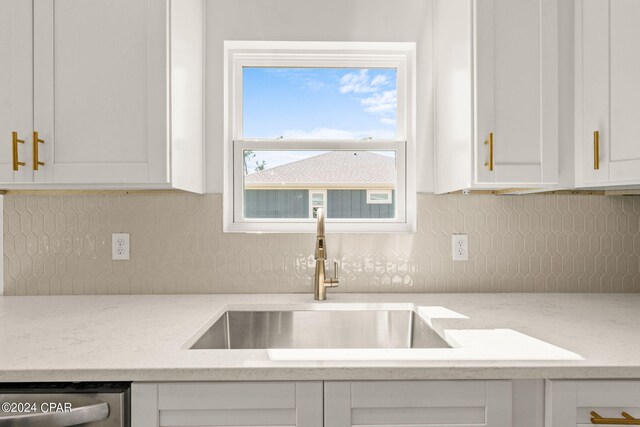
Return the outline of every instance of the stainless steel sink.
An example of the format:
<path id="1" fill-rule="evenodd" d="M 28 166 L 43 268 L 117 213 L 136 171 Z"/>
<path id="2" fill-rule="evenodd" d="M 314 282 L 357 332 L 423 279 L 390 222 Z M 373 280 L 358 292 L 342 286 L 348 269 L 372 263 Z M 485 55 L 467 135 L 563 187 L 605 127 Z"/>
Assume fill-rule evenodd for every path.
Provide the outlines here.
<path id="1" fill-rule="evenodd" d="M 444 348 L 451 347 L 436 333 L 412 310 L 315 310 L 307 311 L 297 310 L 295 311 L 227 311 L 209 328 L 204 332 L 190 348 L 195 349 L 254 349 L 285 348 L 289 349 L 328 348 Z"/>

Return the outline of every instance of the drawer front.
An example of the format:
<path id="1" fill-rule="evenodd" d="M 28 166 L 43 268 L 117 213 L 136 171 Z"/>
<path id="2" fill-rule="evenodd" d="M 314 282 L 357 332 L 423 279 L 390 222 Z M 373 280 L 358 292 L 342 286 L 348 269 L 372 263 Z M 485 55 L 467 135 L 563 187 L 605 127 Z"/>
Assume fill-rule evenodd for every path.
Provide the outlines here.
<path id="1" fill-rule="evenodd" d="M 546 427 L 585 426 L 592 426 L 591 418 L 593 418 L 592 411 L 605 420 L 601 425 L 613 425 L 615 420 L 624 420 L 623 412 L 637 419 L 640 426 L 640 381 L 614 381 L 547 381 L 546 406 Z"/>
<path id="2" fill-rule="evenodd" d="M 136 427 L 180 426 L 241 426 L 322 427 L 322 382 L 185 382 L 181 383 L 134 383 L 132 387 L 132 418 Z"/>
<path id="3" fill-rule="evenodd" d="M 477 426 L 506 427 L 511 424 L 511 382 L 505 381 L 370 381 L 366 382 L 325 382 L 325 425 L 339 427 L 366 426 L 376 425 L 383 426 Z"/>
<path id="4" fill-rule="evenodd" d="M 296 402 L 296 384 L 292 382 L 250 382 L 246 383 L 234 382 L 218 382 L 214 383 L 163 383 L 159 385 L 159 410 L 226 410 L 237 409 L 241 410 L 258 409 L 294 409 Z"/>

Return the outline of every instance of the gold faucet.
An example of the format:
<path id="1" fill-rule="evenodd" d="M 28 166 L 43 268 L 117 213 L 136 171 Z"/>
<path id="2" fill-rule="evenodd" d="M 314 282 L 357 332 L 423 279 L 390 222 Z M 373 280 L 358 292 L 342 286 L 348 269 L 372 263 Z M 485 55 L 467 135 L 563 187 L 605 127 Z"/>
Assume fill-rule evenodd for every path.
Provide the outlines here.
<path id="1" fill-rule="evenodd" d="M 314 300 L 323 301 L 326 299 L 326 288 L 331 287 L 337 287 L 339 283 L 338 274 L 339 266 L 337 261 L 334 261 L 334 277 L 326 277 L 325 267 L 326 255 L 326 251 L 324 227 L 324 209 L 320 207 L 317 211 L 317 229 L 315 253 L 315 258 L 314 293 Z"/>

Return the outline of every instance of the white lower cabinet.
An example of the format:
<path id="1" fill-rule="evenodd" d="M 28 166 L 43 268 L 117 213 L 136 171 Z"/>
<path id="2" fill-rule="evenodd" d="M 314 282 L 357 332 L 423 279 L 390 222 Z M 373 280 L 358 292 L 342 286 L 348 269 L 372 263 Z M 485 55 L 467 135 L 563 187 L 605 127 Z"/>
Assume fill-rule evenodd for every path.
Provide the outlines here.
<path id="1" fill-rule="evenodd" d="M 405 426 L 471 426 L 510 427 L 512 419 L 511 381 L 382 381 L 366 382 L 325 382 L 324 393 L 324 412 L 325 426 L 338 427 L 367 426 L 377 425 L 398 427 Z"/>
<path id="2" fill-rule="evenodd" d="M 607 380 L 603 381 L 596 380 L 582 381 L 550 381 L 546 382 L 545 403 L 545 427 L 571 427 L 576 426 L 583 427 L 595 425 L 640 425 L 640 381 Z M 636 418 L 636 423 L 632 422 L 628 417 Z"/>
<path id="3" fill-rule="evenodd" d="M 132 427 L 185 426 L 274 426 L 323 427 L 322 402 L 323 382 L 185 382 L 183 383 L 133 383 L 132 388 Z"/>
<path id="4" fill-rule="evenodd" d="M 342 427 L 360 426 L 465 427 L 543 427 L 544 384 L 542 380 L 509 381 L 462 380 L 458 381 L 355 381 L 261 382 L 193 382 L 171 383 L 133 383 L 132 388 L 132 427 L 183 426 L 253 426 Z"/>

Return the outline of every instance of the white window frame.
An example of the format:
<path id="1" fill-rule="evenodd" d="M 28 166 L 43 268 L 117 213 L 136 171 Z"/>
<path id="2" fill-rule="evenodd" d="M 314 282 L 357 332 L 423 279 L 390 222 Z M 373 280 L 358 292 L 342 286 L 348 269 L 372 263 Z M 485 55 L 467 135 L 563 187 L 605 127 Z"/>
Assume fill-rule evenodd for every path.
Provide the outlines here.
<path id="1" fill-rule="evenodd" d="M 396 151 L 396 219 L 327 219 L 326 228 L 327 232 L 416 232 L 415 153 L 416 77 L 415 43 L 357 42 L 282 42 L 260 41 L 224 41 L 224 167 L 223 228 L 225 232 L 315 232 L 315 220 L 311 218 L 291 219 L 265 219 L 243 218 L 243 175 L 242 162 L 244 150 L 309 150 L 313 151 L 334 150 Z M 242 121 L 242 87 L 243 67 L 272 67 L 381 68 L 397 68 L 397 132 L 395 140 L 280 140 L 244 139 Z"/>
<path id="2" fill-rule="evenodd" d="M 366 194 L 367 199 L 366 200 L 366 204 L 393 204 L 392 189 L 367 189 Z M 384 194 L 389 197 L 385 200 L 373 200 L 371 197 L 372 194 Z"/>
<path id="3" fill-rule="evenodd" d="M 309 201 L 309 217 L 310 219 L 314 219 L 313 214 L 313 195 L 316 194 L 321 194 L 323 197 L 323 203 L 322 207 L 326 210 L 327 206 L 327 190 L 326 190 L 309 189 L 309 195 L 308 193 Z"/>

